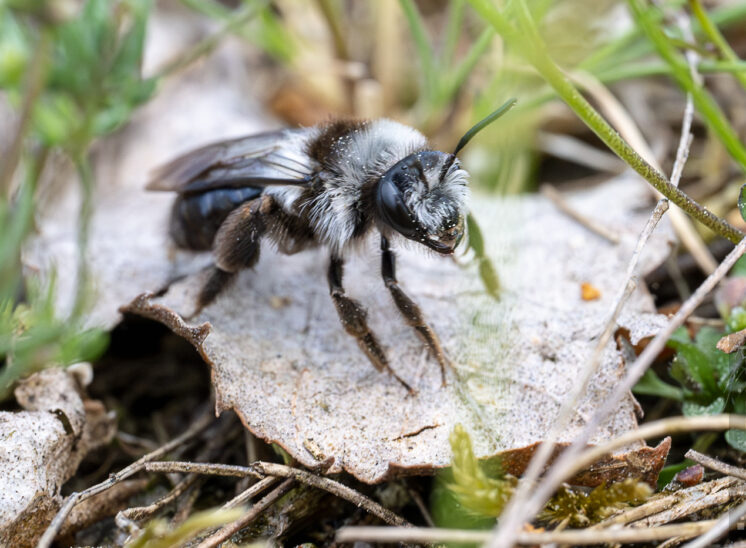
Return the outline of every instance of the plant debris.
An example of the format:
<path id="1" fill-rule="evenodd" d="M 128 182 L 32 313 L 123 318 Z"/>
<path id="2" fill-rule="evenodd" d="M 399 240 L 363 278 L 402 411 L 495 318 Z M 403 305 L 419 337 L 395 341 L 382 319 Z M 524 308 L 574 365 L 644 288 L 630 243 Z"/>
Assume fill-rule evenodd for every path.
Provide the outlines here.
<path id="1" fill-rule="evenodd" d="M 60 488 L 75 472 L 82 458 L 92 449 L 109 442 L 115 431 L 114 417 L 106 412 L 101 402 L 84 399 L 80 396 L 76 380 L 72 374 L 59 369 L 48 369 L 29 377 L 16 388 L 15 393 L 18 404 L 25 410 L 16 412 L 0 412 L 0 545 L 18 547 L 33 546 L 42 534 L 61 504 Z"/>

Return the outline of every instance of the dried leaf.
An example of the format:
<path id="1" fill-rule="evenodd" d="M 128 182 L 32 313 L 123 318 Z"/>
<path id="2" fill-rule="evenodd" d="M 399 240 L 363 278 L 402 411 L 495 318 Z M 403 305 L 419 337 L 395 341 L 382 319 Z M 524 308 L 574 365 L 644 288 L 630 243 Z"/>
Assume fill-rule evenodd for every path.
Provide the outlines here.
<path id="1" fill-rule="evenodd" d="M 189 338 L 212 366 L 218 409 L 234 409 L 254 434 L 281 445 L 301 463 L 311 466 L 333 457 L 330 473 L 345 469 L 363 481 L 376 482 L 399 473 L 418 473 L 449 464 L 448 432 L 458 422 L 472 432 L 477 456 L 484 457 L 522 449 L 542 440 L 584 364 L 589 360 L 646 214 L 637 209 L 645 194 L 624 177 L 613 183 L 571 197 L 572 204 L 591 213 L 614 204 L 604 217 L 624 238 L 617 247 L 587 232 L 540 197 L 475 200 L 475 214 L 484 226 L 489 253 L 498 265 L 505 290 L 499 304 L 485 294 L 476 267 L 463 268 L 441 257 L 425 257 L 408 249 L 399 253 L 398 272 L 403 287 L 419 302 L 454 362 L 459 379 L 451 375 L 448 388 L 441 388 L 437 365 L 426 355 L 419 340 L 394 311 L 378 277 L 374 252 L 352 261 L 345 273 L 348 292 L 369 307 L 370 323 L 387 348 L 394 370 L 419 391 L 413 398 L 390 376 L 375 371 L 340 325 L 325 285 L 326 253 L 313 251 L 290 257 L 266 253 L 255 270 L 243 273 L 232 288 L 196 318 L 200 336 L 188 337 L 196 327 L 185 324 L 179 315 L 190 316 L 207 272 L 177 281 L 162 297 L 137 299 L 127 310 L 158 319 Z M 599 371 L 560 441 L 568 442 L 624 372 L 620 353 L 610 343 Z M 653 333 L 666 320 L 654 314 L 651 299 L 642 289 L 634 293 L 619 323 L 629 331 L 633 343 Z M 631 395 L 592 441 L 597 443 L 637 426 Z M 643 258 L 644 269 L 650 269 L 669 252 L 665 229 L 649 246 Z M 596 279 L 602 296 L 594 301 L 583 301 L 575 288 L 581 279 Z M 645 478 L 652 483 L 665 455 L 636 446 L 649 459 Z M 523 463 L 509 458 L 505 462 L 518 465 L 508 472 L 521 473 Z M 583 478 L 596 485 L 605 479 L 600 475 Z M 631 465 L 624 470 L 638 476 L 642 474 Z M 279 297 L 287 306 L 272 307 Z"/>
<path id="2" fill-rule="evenodd" d="M 114 433 L 114 418 L 106 412 L 100 402 L 83 401 L 78 393 L 76 382 L 72 375 L 59 369 L 49 369 L 29 377 L 17 387 L 15 392 L 18 403 L 26 410 L 17 412 L 0 412 L 0 545 L 17 547 L 34 546 L 61 504 L 60 488 L 74 473 L 79 463 L 89 450 L 109 441 Z"/>

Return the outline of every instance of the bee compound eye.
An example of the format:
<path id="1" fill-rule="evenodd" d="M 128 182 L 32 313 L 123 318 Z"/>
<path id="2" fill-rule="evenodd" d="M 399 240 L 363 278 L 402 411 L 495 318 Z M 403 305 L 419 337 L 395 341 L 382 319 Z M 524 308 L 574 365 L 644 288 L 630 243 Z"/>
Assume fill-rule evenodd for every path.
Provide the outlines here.
<path id="1" fill-rule="evenodd" d="M 402 192 L 394 182 L 389 172 L 379 181 L 378 190 L 376 196 L 376 205 L 382 221 L 401 234 L 406 237 L 412 239 L 419 237 L 420 233 L 419 227 L 414 215 L 409 208 L 406 203 Z"/>

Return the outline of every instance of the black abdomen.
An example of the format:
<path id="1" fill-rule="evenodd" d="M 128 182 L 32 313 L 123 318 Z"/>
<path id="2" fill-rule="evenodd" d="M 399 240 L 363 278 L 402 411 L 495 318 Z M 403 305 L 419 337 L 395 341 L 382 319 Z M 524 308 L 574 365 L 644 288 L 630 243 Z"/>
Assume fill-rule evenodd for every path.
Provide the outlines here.
<path id="1" fill-rule="evenodd" d="M 229 189 L 217 189 L 197 194 L 186 194 L 178 196 L 173 206 L 170 224 L 170 235 L 177 246 L 193 250 L 207 250 L 211 249 L 214 238 L 220 226 L 230 213 L 241 204 L 260 196 L 263 189 L 251 187 Z"/>

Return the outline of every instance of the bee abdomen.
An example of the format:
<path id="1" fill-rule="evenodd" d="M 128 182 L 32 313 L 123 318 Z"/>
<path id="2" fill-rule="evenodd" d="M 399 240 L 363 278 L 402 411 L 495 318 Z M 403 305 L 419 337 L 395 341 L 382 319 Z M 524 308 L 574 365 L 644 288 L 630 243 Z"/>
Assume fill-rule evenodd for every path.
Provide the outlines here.
<path id="1" fill-rule="evenodd" d="M 173 207 L 170 224 L 170 235 L 177 246 L 187 249 L 199 251 L 211 249 L 216 233 L 223 222 L 232 211 L 243 203 L 261 195 L 263 189 L 252 187 L 245 187 L 232 189 L 217 189 L 198 194 L 178 195 Z"/>

